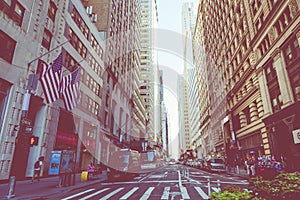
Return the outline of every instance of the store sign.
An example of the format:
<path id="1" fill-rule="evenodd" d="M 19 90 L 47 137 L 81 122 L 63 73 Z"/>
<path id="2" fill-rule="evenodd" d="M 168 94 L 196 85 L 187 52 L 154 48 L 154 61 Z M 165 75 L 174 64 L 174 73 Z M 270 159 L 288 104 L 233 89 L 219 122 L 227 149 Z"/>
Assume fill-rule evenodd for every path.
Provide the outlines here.
<path id="1" fill-rule="evenodd" d="M 295 145 L 296 144 L 300 143 L 300 129 L 296 129 L 298 130 L 293 130 L 292 132 L 294 140 Z"/>
<path id="2" fill-rule="evenodd" d="M 58 143 L 71 145 L 76 147 L 77 146 L 78 136 L 74 134 L 66 133 L 59 131 L 57 131 L 56 142 Z"/>

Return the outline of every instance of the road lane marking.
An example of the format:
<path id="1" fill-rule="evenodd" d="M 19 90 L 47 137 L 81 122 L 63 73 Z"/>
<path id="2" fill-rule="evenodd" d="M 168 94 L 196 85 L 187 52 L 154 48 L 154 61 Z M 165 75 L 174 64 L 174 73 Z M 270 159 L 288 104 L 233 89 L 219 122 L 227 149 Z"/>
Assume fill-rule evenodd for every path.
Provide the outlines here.
<path id="1" fill-rule="evenodd" d="M 181 194 L 183 199 L 190 199 L 190 195 L 189 197 L 186 187 L 181 186 L 180 188 Z"/>
<path id="2" fill-rule="evenodd" d="M 199 187 L 194 187 L 199 194 L 203 199 L 209 199 L 208 195 Z"/>
<path id="3" fill-rule="evenodd" d="M 165 187 L 163 193 L 162 197 L 160 198 L 163 199 L 168 199 L 169 198 L 170 188 L 171 187 Z"/>
<path id="4" fill-rule="evenodd" d="M 90 198 L 103 192 L 111 188 L 106 188 L 104 189 L 103 189 L 99 191 L 87 196 L 80 199 L 81 200 L 85 200 Z"/>
<path id="5" fill-rule="evenodd" d="M 211 187 L 215 192 L 219 192 L 219 189 L 215 187 Z"/>
<path id="6" fill-rule="evenodd" d="M 180 176 L 180 171 L 178 169 L 178 183 L 180 187 L 182 186 L 181 175 Z"/>
<path id="7" fill-rule="evenodd" d="M 220 181 L 220 183 L 233 184 L 247 185 L 250 183 L 242 182 L 232 182 L 224 181 Z M 218 182 L 216 181 L 210 181 L 216 183 Z"/>
<path id="8" fill-rule="evenodd" d="M 102 186 L 106 185 L 110 185 L 125 184 L 137 184 L 152 183 L 157 183 L 158 181 L 158 180 L 154 180 L 152 181 L 143 181 L 142 183 L 138 181 L 136 182 L 119 182 L 105 183 L 101 183 Z M 178 183 L 178 180 L 159 180 L 159 182 L 162 183 Z M 187 180 L 182 180 L 182 182 L 187 182 Z"/>
<path id="9" fill-rule="evenodd" d="M 155 172 L 151 172 L 151 173 L 139 180 L 138 182 L 140 182 L 149 177 L 153 175 Z"/>
<path id="10" fill-rule="evenodd" d="M 100 200 L 107 200 L 108 199 L 119 192 L 125 188 L 118 188 L 118 189 L 101 198 Z"/>
<path id="11" fill-rule="evenodd" d="M 141 200 L 147 200 L 150 196 L 152 192 L 154 189 L 154 187 L 149 187 L 148 189 L 140 199 Z"/>
<path id="12" fill-rule="evenodd" d="M 192 174 L 203 174 L 205 173 L 199 172 L 189 172 Z"/>
<path id="13" fill-rule="evenodd" d="M 94 190 L 96 189 L 91 189 L 84 191 L 73 195 L 62 199 L 63 200 L 67 200 L 81 195 L 89 192 Z"/>
<path id="14" fill-rule="evenodd" d="M 139 189 L 139 187 L 135 187 L 132 189 L 120 198 L 122 200 L 128 199 L 135 191 Z"/>
<path id="15" fill-rule="evenodd" d="M 162 178 L 166 176 L 164 175 L 153 175 L 149 177 L 147 177 L 152 179 L 157 178 Z"/>

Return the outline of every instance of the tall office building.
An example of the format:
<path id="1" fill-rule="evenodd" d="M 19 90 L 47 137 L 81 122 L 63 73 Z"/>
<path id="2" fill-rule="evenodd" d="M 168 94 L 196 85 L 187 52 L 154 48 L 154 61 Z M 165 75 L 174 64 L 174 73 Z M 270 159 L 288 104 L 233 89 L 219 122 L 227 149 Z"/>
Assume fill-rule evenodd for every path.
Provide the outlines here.
<path id="1" fill-rule="evenodd" d="M 1 105 L 1 119 L 0 139 L 1 143 L 0 154 L 0 179 L 8 179 L 10 175 L 15 175 L 19 179 L 32 176 L 34 163 L 40 156 L 44 157 L 43 175 L 48 175 L 52 150 L 64 150 L 68 149 L 73 160 L 75 160 L 76 170 L 85 169 L 87 163 L 99 157 L 100 147 L 100 139 L 98 133 L 100 129 L 99 116 L 100 118 L 101 92 L 103 85 L 101 74 L 104 68 L 103 60 L 105 48 L 96 27 L 80 1 L 46 1 L 32 2 L 19 0 L 21 1 L 0 1 L 0 40 L 4 48 L 0 56 Z M 64 102 L 60 99 L 48 104 L 45 99 L 45 95 L 40 84 L 37 80 L 42 69 L 42 63 L 52 63 L 62 51 L 63 55 L 62 64 L 64 77 L 80 68 L 80 79 L 79 86 L 81 93 L 79 103 L 71 112 L 67 111 Z M 29 143 L 33 135 L 37 143 Z"/>
<path id="2" fill-rule="evenodd" d="M 196 15 L 194 7 L 194 3 L 192 2 L 184 2 L 182 5 L 181 15 L 182 25 L 182 34 L 189 33 L 191 34 L 191 38 L 194 34 L 194 30 L 196 19 Z"/>
<path id="3" fill-rule="evenodd" d="M 199 133 L 199 111 L 198 96 L 197 80 L 195 77 L 195 73 L 196 71 L 193 65 L 192 54 L 192 38 L 194 34 L 194 30 L 196 17 L 194 10 L 194 4 L 191 2 L 186 2 L 182 4 L 182 32 L 184 40 L 183 60 L 184 62 L 184 77 L 187 82 L 188 102 L 189 123 L 190 129 L 188 136 L 189 140 L 188 140 L 190 148 L 194 150 L 195 157 L 197 153 L 195 138 Z"/>
<path id="4" fill-rule="evenodd" d="M 298 114 L 299 104 L 299 67 L 297 63 L 299 56 L 299 34 L 300 24 L 299 10 L 300 2 L 295 0 L 279 1 L 270 0 L 266 1 L 255 0 L 251 1 L 222 1 L 214 2 L 203 0 L 200 4 L 200 16 L 203 23 L 204 44 L 206 53 L 210 56 L 210 61 L 206 60 L 207 67 L 214 69 L 216 74 L 220 74 L 220 79 L 225 87 L 226 102 L 219 107 L 212 101 L 210 105 L 212 126 L 217 126 L 211 130 L 224 130 L 223 134 L 216 132 L 213 135 L 224 135 L 223 142 L 219 142 L 221 137 L 217 138 L 216 151 L 222 153 L 222 143 L 229 161 L 233 159 L 238 155 L 243 156 L 251 151 L 255 151 L 259 154 L 273 155 L 278 159 L 286 157 L 290 168 L 299 169 L 299 155 L 295 152 L 299 152 L 298 140 L 294 137 L 299 131 L 300 123 Z M 218 85 L 214 85 L 215 79 L 208 79 L 209 92 L 216 91 L 223 91 Z M 222 102 L 221 95 L 215 94 L 217 102 Z M 214 110 L 219 111 L 214 114 Z"/>
<path id="5" fill-rule="evenodd" d="M 211 150 L 210 147 L 212 142 L 210 139 L 211 136 L 210 131 L 210 110 L 208 88 L 208 82 L 206 66 L 206 56 L 204 48 L 204 36 L 203 31 L 204 31 L 202 19 L 201 12 L 198 12 L 195 28 L 195 32 L 193 38 L 193 62 L 196 69 L 196 79 L 197 85 L 195 86 L 198 90 L 198 95 L 199 93 L 198 99 L 199 109 L 199 134 L 197 134 L 193 137 L 193 141 L 195 141 L 195 148 L 197 149 L 198 157 L 203 158 L 207 158 Z M 200 6 L 197 10 L 200 11 Z"/>
<path id="6" fill-rule="evenodd" d="M 164 100 L 164 91 L 163 74 L 163 70 L 160 70 L 160 85 L 160 99 L 161 121 L 160 119 L 161 125 L 161 144 L 163 152 L 166 157 L 169 157 L 169 141 L 168 136 L 169 138 L 168 131 L 168 117 L 166 108 Z"/>
<path id="7" fill-rule="evenodd" d="M 190 125 L 189 109 L 188 88 L 188 84 L 186 78 L 186 76 L 182 75 L 178 75 L 177 89 L 179 90 L 177 91 L 178 97 L 178 109 L 179 137 L 179 141 L 180 149 L 181 153 L 182 153 L 191 148 Z"/>
<path id="8" fill-rule="evenodd" d="M 99 31 L 105 32 L 106 38 L 106 48 L 107 52 L 105 58 L 105 71 L 103 75 L 104 82 L 102 114 L 101 118 L 103 126 L 102 133 L 107 136 L 103 141 L 103 159 L 104 163 L 110 152 L 122 145 L 129 146 L 141 151 L 142 146 L 139 142 L 145 130 L 145 107 L 138 93 L 140 84 L 140 68 L 141 34 L 140 30 L 142 9 L 141 2 L 137 0 L 129 1 L 123 1 L 119 0 L 111 1 L 102 0 L 96 1 L 94 0 L 84 1 L 87 8 L 93 6 L 92 12 L 99 16 L 103 16 L 103 18 L 97 18 L 101 21 L 96 24 Z"/>
<path id="9" fill-rule="evenodd" d="M 153 143 L 157 143 L 157 131 L 158 131 L 156 118 L 158 110 L 156 105 L 157 103 L 157 92 L 160 92 L 154 87 L 157 87 L 158 75 L 157 51 L 153 49 L 155 42 L 155 29 L 157 28 L 158 18 L 157 8 L 157 4 L 156 0 L 142 0 L 141 3 L 142 8 L 141 31 L 141 63 L 140 86 L 140 94 L 146 105 L 147 120 L 146 129 L 146 134 L 145 138 Z"/>

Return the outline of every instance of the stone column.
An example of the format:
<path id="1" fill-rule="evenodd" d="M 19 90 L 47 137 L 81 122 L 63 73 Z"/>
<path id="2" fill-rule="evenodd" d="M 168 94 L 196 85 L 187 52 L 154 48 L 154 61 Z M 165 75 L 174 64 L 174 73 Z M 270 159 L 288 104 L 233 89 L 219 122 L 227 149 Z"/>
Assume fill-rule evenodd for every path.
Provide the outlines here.
<path id="1" fill-rule="evenodd" d="M 272 109 L 271 105 L 269 92 L 268 90 L 266 78 L 265 73 L 262 68 L 259 73 L 258 71 L 258 79 L 261 96 L 261 100 L 263 105 L 264 114 L 266 115 L 270 115 L 272 113 Z"/>
<path id="2" fill-rule="evenodd" d="M 242 111 L 239 113 L 240 121 L 241 128 L 245 127 L 247 124 L 246 116 L 245 115 L 243 111 Z"/>
<path id="3" fill-rule="evenodd" d="M 249 106 L 250 110 L 250 116 L 251 122 L 258 120 L 258 111 L 257 107 L 256 102 L 252 102 Z"/>
<path id="4" fill-rule="evenodd" d="M 286 67 L 285 60 L 284 62 L 283 56 L 280 49 L 276 49 L 273 55 L 274 62 L 273 64 L 276 71 L 277 76 L 280 90 L 283 102 L 283 104 L 282 108 L 283 108 L 289 105 L 293 102 L 293 95 Z"/>

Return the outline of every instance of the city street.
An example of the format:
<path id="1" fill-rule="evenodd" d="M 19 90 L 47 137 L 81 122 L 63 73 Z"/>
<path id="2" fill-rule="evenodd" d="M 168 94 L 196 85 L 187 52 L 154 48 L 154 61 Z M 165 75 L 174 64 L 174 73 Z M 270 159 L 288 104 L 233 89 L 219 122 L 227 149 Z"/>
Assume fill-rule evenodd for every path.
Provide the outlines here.
<path id="1" fill-rule="evenodd" d="M 210 179 L 210 188 L 211 192 L 218 191 L 218 180 L 222 189 L 227 185 L 237 185 L 244 189 L 247 189 L 248 182 L 242 178 L 225 174 L 215 174 L 181 165 L 170 165 L 149 173 L 139 175 L 133 179 L 120 182 L 116 181 L 112 182 L 107 181 L 99 184 L 82 188 L 67 193 L 59 194 L 54 198 L 66 200 L 71 199 L 114 199 L 154 199 L 208 199 L 209 194 L 208 183 L 208 179 Z"/>

